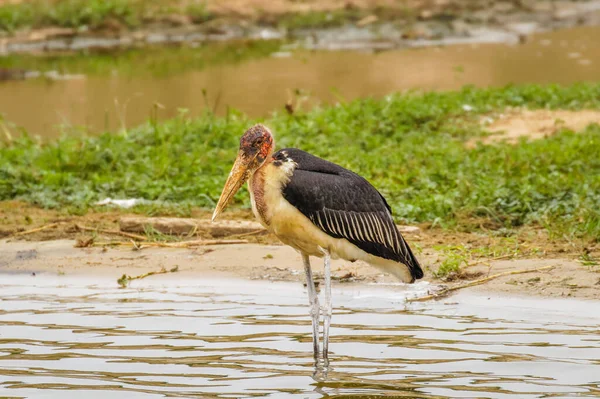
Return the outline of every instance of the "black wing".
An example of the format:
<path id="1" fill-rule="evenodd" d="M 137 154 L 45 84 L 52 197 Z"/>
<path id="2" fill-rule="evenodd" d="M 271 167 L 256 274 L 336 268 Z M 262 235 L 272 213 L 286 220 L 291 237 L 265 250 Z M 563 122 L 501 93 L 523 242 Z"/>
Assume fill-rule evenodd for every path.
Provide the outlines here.
<path id="1" fill-rule="evenodd" d="M 408 267 L 414 279 L 423 278 L 423 273 L 418 261 L 393 222 L 391 209 L 381 194 L 364 178 L 340 166 L 297 149 L 290 148 L 281 150 L 274 154 L 275 162 L 294 161 L 297 165 L 289 182 L 283 189 L 283 197 L 306 216 L 318 227 L 332 237 L 346 239 L 364 251 L 373 255 L 403 263 Z"/>

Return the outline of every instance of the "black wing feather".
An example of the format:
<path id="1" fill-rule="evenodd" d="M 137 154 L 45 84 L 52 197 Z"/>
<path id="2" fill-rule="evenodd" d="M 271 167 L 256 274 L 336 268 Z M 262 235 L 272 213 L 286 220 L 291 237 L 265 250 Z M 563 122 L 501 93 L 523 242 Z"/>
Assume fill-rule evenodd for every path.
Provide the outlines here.
<path id="1" fill-rule="evenodd" d="M 280 150 L 273 156 L 276 162 L 292 160 L 297 165 L 288 183 L 283 190 L 283 197 L 312 221 L 318 227 L 332 237 L 346 239 L 364 251 L 373 255 L 403 263 L 408 267 L 414 279 L 423 278 L 423 273 L 418 261 L 393 222 L 391 209 L 383 196 L 364 178 L 340 166 L 297 149 L 290 148 Z"/>

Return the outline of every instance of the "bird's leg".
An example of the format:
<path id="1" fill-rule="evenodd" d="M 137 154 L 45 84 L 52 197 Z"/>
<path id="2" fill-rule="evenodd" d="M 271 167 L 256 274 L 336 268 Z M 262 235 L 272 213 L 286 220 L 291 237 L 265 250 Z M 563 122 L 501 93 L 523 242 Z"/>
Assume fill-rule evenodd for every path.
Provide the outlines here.
<path id="1" fill-rule="evenodd" d="M 331 283 L 331 278 L 330 255 L 327 250 L 322 249 L 324 256 L 324 268 L 325 288 L 324 299 L 325 303 L 323 311 L 324 315 L 323 326 L 323 358 L 326 363 L 328 362 L 329 329 L 331 321 L 332 313 Z"/>
<path id="2" fill-rule="evenodd" d="M 320 309 L 318 297 L 313 279 L 309 256 L 303 253 L 302 255 L 307 282 L 307 288 L 309 296 L 310 314 L 312 318 L 313 340 L 313 348 L 315 361 L 318 361 L 319 345 L 319 329 Z"/>

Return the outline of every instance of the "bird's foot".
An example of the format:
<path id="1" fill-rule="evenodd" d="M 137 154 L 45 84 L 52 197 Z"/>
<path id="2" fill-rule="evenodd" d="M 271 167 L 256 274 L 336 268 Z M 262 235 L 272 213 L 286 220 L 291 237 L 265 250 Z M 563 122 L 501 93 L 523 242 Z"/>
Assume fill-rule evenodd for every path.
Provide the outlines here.
<path id="1" fill-rule="evenodd" d="M 322 361 L 316 360 L 315 361 L 314 366 L 314 370 L 312 376 L 313 379 L 318 382 L 326 381 L 327 379 L 330 368 L 329 361 L 328 359 L 322 359 Z"/>

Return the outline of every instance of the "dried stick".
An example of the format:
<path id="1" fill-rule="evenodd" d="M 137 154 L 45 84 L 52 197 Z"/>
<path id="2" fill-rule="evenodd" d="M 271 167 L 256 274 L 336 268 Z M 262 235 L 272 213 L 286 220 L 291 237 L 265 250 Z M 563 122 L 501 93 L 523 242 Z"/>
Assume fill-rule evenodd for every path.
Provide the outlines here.
<path id="1" fill-rule="evenodd" d="M 542 271 L 551 269 L 556 266 L 545 266 L 540 268 L 519 270 L 499 273 L 491 276 L 473 281 L 462 285 L 446 288 L 435 294 L 428 295 L 423 297 L 410 298 L 405 301 L 409 302 L 416 302 L 425 301 L 438 298 L 444 296 L 453 291 L 454 291 L 482 284 L 494 279 L 505 276 L 529 273 Z"/>
<path id="2" fill-rule="evenodd" d="M 231 237 L 242 237 L 254 235 L 267 232 L 267 230 L 263 228 L 263 229 L 256 230 L 249 232 L 237 234 L 233 234 L 229 236 Z"/>
<path id="3" fill-rule="evenodd" d="M 240 244 L 247 243 L 247 240 L 196 240 L 192 241 L 186 241 L 170 243 L 162 242 L 149 242 L 139 243 L 140 245 L 155 246 L 164 247 L 181 248 L 185 248 L 191 246 L 219 245 Z"/>
<path id="4" fill-rule="evenodd" d="M 149 242 L 145 241 L 141 242 L 124 241 L 110 242 L 99 242 L 91 244 L 93 246 L 101 246 L 99 247 L 120 245 L 121 246 L 133 246 L 139 249 L 146 247 L 156 247 L 179 248 L 185 248 L 199 246 L 217 245 L 240 244 L 248 243 L 248 240 L 195 240 L 193 241 L 187 241 L 171 243 L 161 242 Z"/>
<path id="5" fill-rule="evenodd" d="M 177 272 L 178 270 L 178 266 L 175 266 L 175 267 L 169 270 L 167 270 L 163 268 L 162 269 L 158 271 L 149 272 L 136 276 L 132 276 L 134 277 L 124 274 L 123 273 L 122 277 L 117 280 L 117 283 L 123 288 L 127 287 L 130 281 L 138 279 L 142 279 L 153 275 L 170 273 Z"/>
<path id="6" fill-rule="evenodd" d="M 506 254 L 508 255 L 504 255 L 495 257 L 488 259 L 483 259 L 470 262 L 464 267 L 470 267 L 485 263 L 504 259 L 512 258 L 516 255 L 512 254 Z"/>
<path id="7" fill-rule="evenodd" d="M 59 223 L 53 223 L 41 227 L 16 233 L 5 238 L 11 238 L 16 237 L 23 236 L 52 228 L 58 227 Z"/>
<path id="8" fill-rule="evenodd" d="M 88 231 L 101 233 L 106 234 L 117 235 L 133 239 L 140 241 L 144 241 L 148 237 L 135 234 L 123 232 L 118 230 L 114 230 L 100 229 L 83 226 L 75 224 L 76 229 L 84 231 Z"/>

